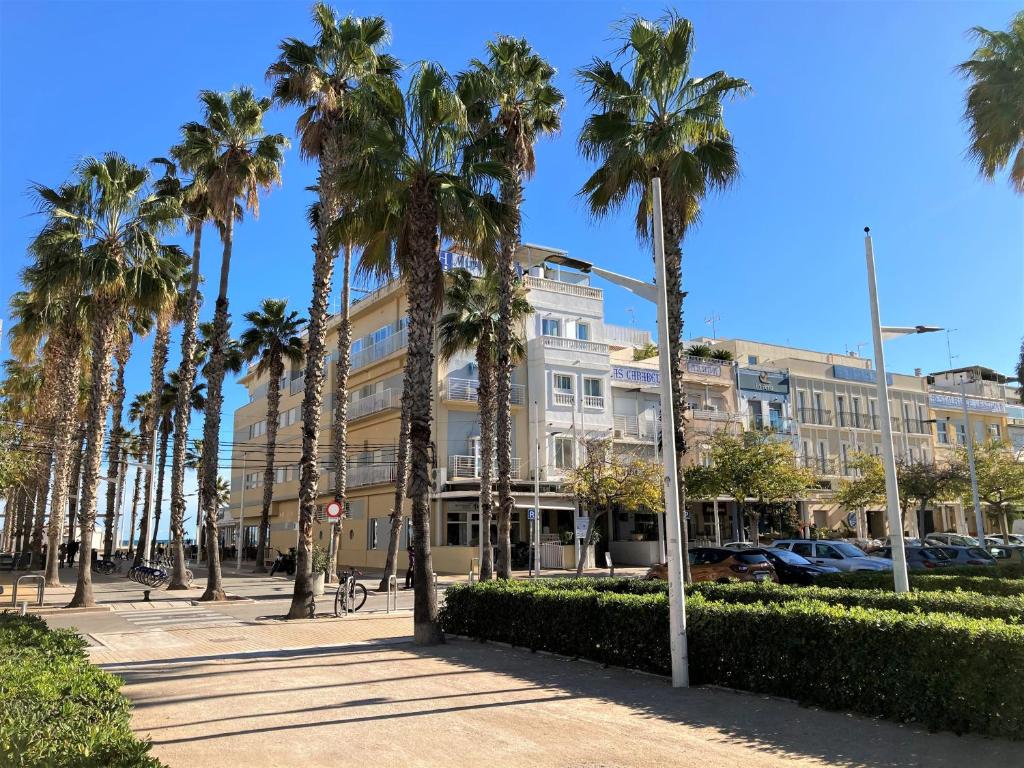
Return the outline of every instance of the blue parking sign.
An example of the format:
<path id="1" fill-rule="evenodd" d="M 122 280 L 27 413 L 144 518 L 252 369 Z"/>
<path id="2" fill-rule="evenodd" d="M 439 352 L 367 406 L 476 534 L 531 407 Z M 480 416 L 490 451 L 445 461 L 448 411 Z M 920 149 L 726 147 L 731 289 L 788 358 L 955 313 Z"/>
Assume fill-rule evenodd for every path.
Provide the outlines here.
<path id="1" fill-rule="evenodd" d="M 528 519 L 531 520 L 535 520 L 536 516 L 535 509 L 533 508 L 529 508 L 528 511 Z"/>

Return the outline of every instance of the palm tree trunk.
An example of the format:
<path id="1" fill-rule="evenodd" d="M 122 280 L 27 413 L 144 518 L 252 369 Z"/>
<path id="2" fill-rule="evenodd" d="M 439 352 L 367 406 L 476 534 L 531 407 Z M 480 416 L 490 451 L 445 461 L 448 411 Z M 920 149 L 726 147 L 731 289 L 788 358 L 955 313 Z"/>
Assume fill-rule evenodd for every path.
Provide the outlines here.
<path id="1" fill-rule="evenodd" d="M 677 467 L 682 469 L 688 449 L 684 427 L 685 423 L 686 397 L 683 382 L 683 301 L 686 295 L 682 288 L 682 241 L 686 228 L 676 212 L 682 208 L 670 203 L 665 206 L 664 228 L 669 350 L 674 422 Z M 681 508 L 679 524 L 683 554 L 683 572 L 685 583 L 692 582 L 687 554 L 689 546 L 688 531 L 685 509 Z M 683 471 L 678 471 L 678 499 L 685 499 L 685 484 Z"/>
<path id="2" fill-rule="evenodd" d="M 154 455 L 158 448 L 154 431 L 160 420 L 159 409 L 164 383 L 164 374 L 168 356 L 171 320 L 169 312 L 165 311 L 158 316 L 154 340 L 151 364 L 150 402 L 146 411 L 146 429 L 143 430 L 140 422 L 141 437 L 147 464 L 152 468 Z M 151 480 L 145 485 L 143 511 L 139 531 L 139 545 L 135 554 L 134 565 L 140 565 L 146 553 L 146 543 L 151 537 L 151 519 L 160 503 L 160 498 L 153 499 L 154 484 Z M 150 551 L 150 559 L 154 554 Z"/>
<path id="3" fill-rule="evenodd" d="M 343 270 L 341 296 L 341 315 L 338 330 L 334 411 L 333 450 L 333 461 L 335 473 L 334 493 L 336 498 L 343 501 L 347 492 L 347 418 L 348 402 L 347 393 L 351 353 L 350 286 L 352 243 L 346 243 L 344 249 Z M 336 574 L 336 562 L 340 544 L 343 520 L 339 520 L 332 528 L 328 580 L 333 580 Z"/>
<path id="4" fill-rule="evenodd" d="M 184 480 L 187 435 L 191 420 L 191 396 L 196 374 L 195 348 L 199 307 L 198 290 L 203 221 L 192 222 L 194 238 L 188 301 L 183 322 L 181 345 L 181 362 L 179 368 L 179 386 L 174 416 L 174 436 L 171 467 L 171 532 L 173 544 L 173 567 L 168 590 L 188 589 L 189 585 L 187 581 L 184 548 L 184 525 L 185 517 Z"/>
<path id="5" fill-rule="evenodd" d="M 158 462 L 153 527 L 150 537 L 151 543 L 150 551 L 155 552 L 158 535 L 159 524 L 161 517 L 166 462 L 169 444 L 171 424 L 166 418 L 160 428 L 160 444 Z"/>
<path id="6" fill-rule="evenodd" d="M 311 580 L 312 525 L 319 489 L 319 448 L 320 416 L 325 370 L 324 359 L 329 299 L 336 253 L 330 244 L 328 229 L 339 217 L 340 203 L 334 189 L 340 155 L 336 139 L 332 137 L 325 142 L 320 162 L 318 228 L 315 241 L 311 303 L 309 315 L 304 388 L 302 407 L 303 437 L 300 461 L 299 524 L 293 597 L 287 618 L 311 618 L 315 611 Z M 339 391 L 336 396 L 343 397 L 345 393 Z"/>
<path id="7" fill-rule="evenodd" d="M 233 243 L 233 217 L 228 216 L 222 230 L 223 247 L 219 289 L 214 318 L 212 347 L 208 364 L 207 385 L 207 399 L 204 422 L 204 455 L 209 459 L 203 462 L 201 486 L 205 521 L 208 573 L 206 589 L 200 599 L 204 601 L 218 601 L 226 599 L 223 587 L 219 549 L 217 543 L 216 515 L 217 511 L 217 458 L 219 451 L 219 433 L 223 403 L 223 382 L 225 375 L 225 356 L 228 337 L 228 281 Z"/>
<path id="8" fill-rule="evenodd" d="M 128 539 L 129 545 L 128 556 L 132 557 L 134 550 L 134 539 L 138 508 L 140 497 L 140 486 L 142 471 L 142 467 L 136 467 L 136 471 L 134 483 L 133 496 L 130 521 L 130 526 L 128 532 Z"/>
<path id="9" fill-rule="evenodd" d="M 480 419 L 481 457 L 480 505 L 481 519 L 481 536 L 482 556 L 480 566 L 480 581 L 486 581 L 493 577 L 493 549 L 490 533 L 493 503 L 492 486 L 492 470 L 494 462 L 494 366 L 489 351 L 484 344 L 477 347 L 476 357 L 478 366 L 478 396 Z"/>
<path id="10" fill-rule="evenodd" d="M 74 453 L 74 460 L 71 474 L 68 501 L 68 533 L 69 543 L 75 539 L 77 516 L 80 498 L 82 466 L 82 462 L 86 445 L 86 433 L 84 423 L 78 423 L 77 437 L 73 447 L 77 449 Z"/>
<path id="11" fill-rule="evenodd" d="M 268 404 L 266 418 L 267 432 L 263 494 L 256 567 L 253 572 L 266 573 L 265 558 L 269 533 L 269 521 L 274 489 L 274 468 L 276 441 L 279 424 L 280 390 L 280 381 L 284 374 L 284 366 L 281 352 L 278 348 L 272 354 L 269 367 L 268 396 Z"/>
<path id="12" fill-rule="evenodd" d="M 407 484 L 409 437 L 409 388 L 403 383 L 403 389 L 396 465 L 394 502 L 390 518 L 391 523 L 389 533 L 388 547 L 385 564 L 384 575 L 379 586 L 379 591 L 387 591 L 390 577 L 397 576 L 397 560 L 403 517 L 403 507 Z"/>
<path id="13" fill-rule="evenodd" d="M 438 256 L 437 211 L 430 189 L 422 184 L 412 190 L 411 221 L 408 235 L 410 270 L 408 279 L 409 323 L 405 394 L 409 399 L 410 472 L 408 495 L 412 502 L 413 544 L 415 555 L 414 578 L 414 639 L 417 644 L 443 643 L 443 634 L 439 624 L 431 554 L 429 513 L 431 430 L 431 408 L 433 396 L 433 332 L 436 313 L 435 287 L 440 279 L 440 264 Z"/>
<path id="14" fill-rule="evenodd" d="M 33 569 L 41 569 L 45 567 L 43 556 L 43 544 L 46 513 L 46 506 L 49 494 L 52 462 L 53 458 L 53 451 L 51 447 L 40 459 L 38 476 L 35 514 L 32 528 L 31 545 L 34 560 Z"/>
<path id="15" fill-rule="evenodd" d="M 505 579 L 511 578 L 511 518 L 514 511 L 514 501 L 511 491 L 512 437 L 511 399 L 512 353 L 513 334 L 512 305 L 516 278 L 514 256 L 520 241 L 520 208 L 522 201 L 522 172 L 523 164 L 518 151 L 513 150 L 509 167 L 511 180 L 502 187 L 502 201 L 510 208 L 510 223 L 502 239 L 496 262 L 499 319 L 497 338 L 497 355 L 495 374 L 496 447 L 497 451 L 498 529 L 500 552 L 497 565 L 498 577 Z"/>
<path id="16" fill-rule="evenodd" d="M 29 523 L 28 522 L 32 501 L 32 497 L 28 487 L 23 486 L 19 488 L 18 503 L 16 509 L 17 513 L 15 532 L 15 552 L 21 553 L 27 550 L 28 534 Z"/>
<path id="17" fill-rule="evenodd" d="M 112 552 L 114 535 L 113 526 L 117 501 L 116 496 L 121 470 L 121 455 L 123 432 L 122 425 L 124 400 L 126 396 L 125 377 L 125 369 L 130 352 L 130 339 L 126 333 L 115 351 L 115 358 L 117 362 L 117 369 L 112 399 L 111 444 L 109 451 L 108 466 L 113 469 L 107 473 L 113 476 L 106 489 L 105 531 L 104 540 L 104 557 L 109 558 Z"/>
<path id="18" fill-rule="evenodd" d="M 83 458 L 81 501 L 79 520 L 81 540 L 81 555 L 75 593 L 68 607 L 92 607 L 95 603 L 92 590 L 91 569 L 91 553 L 97 506 L 97 485 L 106 431 L 106 413 L 110 398 L 112 358 L 115 337 L 115 318 L 118 308 L 116 300 L 107 298 L 98 304 L 92 332 L 91 367 L 91 390 L 86 419 L 86 448 Z"/>

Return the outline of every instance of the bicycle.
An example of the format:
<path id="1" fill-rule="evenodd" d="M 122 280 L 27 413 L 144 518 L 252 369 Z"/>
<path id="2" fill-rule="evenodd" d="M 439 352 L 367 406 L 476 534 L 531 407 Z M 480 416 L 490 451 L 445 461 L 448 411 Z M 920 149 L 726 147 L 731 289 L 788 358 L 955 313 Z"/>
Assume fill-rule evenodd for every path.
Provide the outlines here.
<path id="1" fill-rule="evenodd" d="M 334 617 L 344 616 L 343 604 L 347 603 L 348 612 L 356 612 L 365 604 L 368 594 L 365 586 L 357 582 L 356 578 L 364 574 L 352 567 L 342 573 L 340 583 L 334 600 Z M 346 585 L 349 589 L 346 600 Z"/>

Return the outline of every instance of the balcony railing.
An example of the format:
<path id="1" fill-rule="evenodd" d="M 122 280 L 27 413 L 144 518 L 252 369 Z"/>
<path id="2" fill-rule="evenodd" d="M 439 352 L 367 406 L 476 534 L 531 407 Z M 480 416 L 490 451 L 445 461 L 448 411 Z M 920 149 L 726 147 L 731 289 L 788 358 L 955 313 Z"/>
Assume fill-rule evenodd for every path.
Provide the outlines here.
<path id="1" fill-rule="evenodd" d="M 842 411 L 837 413 L 838 419 L 838 426 L 847 428 L 868 429 L 879 429 L 879 418 L 875 415 L 865 414 L 863 413 Z"/>
<path id="2" fill-rule="evenodd" d="M 587 352 L 601 354 L 607 354 L 608 350 L 608 344 L 563 337 L 546 335 L 542 337 L 543 341 L 544 347 L 550 349 L 559 349 L 580 352 Z"/>
<path id="3" fill-rule="evenodd" d="M 693 419 L 715 421 L 728 421 L 732 419 L 735 414 L 731 412 L 711 409 L 691 408 L 687 408 L 687 414 Z"/>
<path id="4" fill-rule="evenodd" d="M 444 393 L 444 398 L 451 401 L 478 402 L 479 396 L 478 390 L 479 386 L 479 380 L 449 377 L 446 382 Z M 521 405 L 525 403 L 525 386 L 520 384 L 511 384 L 510 400 L 513 405 Z"/>
<path id="5" fill-rule="evenodd" d="M 801 408 L 799 411 L 799 419 L 801 423 L 830 426 L 833 424 L 832 411 L 813 408 Z"/>
<path id="6" fill-rule="evenodd" d="M 402 390 L 389 388 L 366 397 L 351 401 L 348 406 L 347 417 L 351 421 L 376 413 L 395 408 L 399 408 L 401 404 Z"/>
<path id="7" fill-rule="evenodd" d="M 605 406 L 605 400 L 604 396 L 583 395 L 583 403 L 585 408 L 598 409 L 603 410 Z"/>
<path id="8" fill-rule="evenodd" d="M 482 468 L 480 456 L 472 455 L 449 455 L 448 460 L 448 479 L 478 479 Z M 520 479 L 521 469 L 521 459 L 513 457 L 511 461 L 511 479 Z M 496 461 L 492 471 L 492 477 L 497 478 Z"/>
<path id="9" fill-rule="evenodd" d="M 392 462 L 370 464 L 354 463 L 349 462 L 347 469 L 347 487 L 355 487 L 394 483 L 396 476 L 396 464 Z"/>
<path id="10" fill-rule="evenodd" d="M 586 286 L 529 276 L 524 276 L 524 283 L 527 288 L 552 292 L 585 298 L 601 299 L 603 294 L 601 289 Z"/>
<path id="11" fill-rule="evenodd" d="M 931 431 L 931 424 L 922 420 L 914 419 L 909 419 L 904 422 L 906 428 L 906 432 L 914 434 L 929 434 Z"/>
<path id="12" fill-rule="evenodd" d="M 556 390 L 553 394 L 553 404 L 559 406 L 573 406 L 575 403 L 575 397 L 573 392 L 560 391 Z"/>
<path id="13" fill-rule="evenodd" d="M 657 425 L 654 421 L 636 416 L 620 415 L 614 415 L 613 420 L 614 438 L 619 439 L 630 439 L 644 441 L 655 441 L 657 433 Z"/>
<path id="14" fill-rule="evenodd" d="M 785 418 L 770 419 L 768 420 L 756 416 L 749 419 L 749 428 L 753 430 L 763 430 L 767 429 L 779 434 L 789 434 L 793 432 L 793 420 Z"/>
<path id="15" fill-rule="evenodd" d="M 835 457 L 807 456 L 801 456 L 796 458 L 799 465 L 811 470 L 820 475 L 832 476 L 836 476 L 840 474 L 839 467 L 839 460 Z"/>
<path id="16" fill-rule="evenodd" d="M 408 342 L 408 328 L 403 328 L 384 339 L 352 354 L 350 366 L 351 370 L 356 370 L 379 360 L 407 346 Z"/>

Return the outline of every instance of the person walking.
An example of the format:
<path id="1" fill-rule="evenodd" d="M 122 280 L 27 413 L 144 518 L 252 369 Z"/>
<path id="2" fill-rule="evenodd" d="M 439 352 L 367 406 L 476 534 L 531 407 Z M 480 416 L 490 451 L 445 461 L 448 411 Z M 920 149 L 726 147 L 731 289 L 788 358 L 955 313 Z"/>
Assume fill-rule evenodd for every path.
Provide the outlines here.
<path id="1" fill-rule="evenodd" d="M 67 563 L 68 567 L 73 567 L 75 558 L 79 549 L 79 542 L 71 540 L 67 546 Z"/>
<path id="2" fill-rule="evenodd" d="M 58 547 L 58 563 L 60 568 L 64 567 L 67 554 L 67 545 L 65 542 L 61 542 Z"/>
<path id="3" fill-rule="evenodd" d="M 413 587 L 414 583 L 415 552 L 414 547 L 410 544 L 407 548 L 408 562 L 408 566 L 405 578 L 405 588 L 409 589 Z"/>

